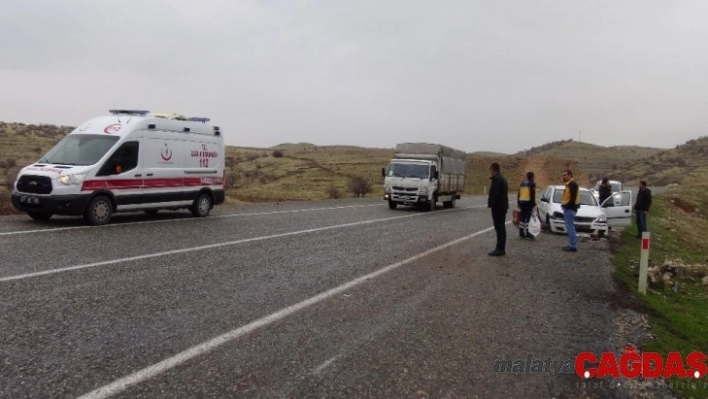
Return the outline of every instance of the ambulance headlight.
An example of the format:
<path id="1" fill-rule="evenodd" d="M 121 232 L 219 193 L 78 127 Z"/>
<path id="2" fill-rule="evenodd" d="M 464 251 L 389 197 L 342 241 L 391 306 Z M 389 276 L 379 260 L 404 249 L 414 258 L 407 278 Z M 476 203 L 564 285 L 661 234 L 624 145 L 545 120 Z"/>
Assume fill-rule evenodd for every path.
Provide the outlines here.
<path id="1" fill-rule="evenodd" d="M 85 173 L 80 173 L 82 174 L 77 174 L 63 175 L 58 178 L 58 182 L 63 185 L 81 185 L 85 176 Z"/>

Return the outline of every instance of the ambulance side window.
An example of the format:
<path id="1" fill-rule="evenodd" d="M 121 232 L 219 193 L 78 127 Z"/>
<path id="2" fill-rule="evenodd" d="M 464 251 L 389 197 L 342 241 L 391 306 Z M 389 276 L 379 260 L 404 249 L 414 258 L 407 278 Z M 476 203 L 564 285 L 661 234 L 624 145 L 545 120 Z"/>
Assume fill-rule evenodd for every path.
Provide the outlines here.
<path id="1" fill-rule="evenodd" d="M 129 171 L 136 168 L 138 164 L 139 152 L 139 142 L 126 142 L 117 149 L 105 163 L 97 174 L 97 176 L 105 176 L 119 174 Z"/>

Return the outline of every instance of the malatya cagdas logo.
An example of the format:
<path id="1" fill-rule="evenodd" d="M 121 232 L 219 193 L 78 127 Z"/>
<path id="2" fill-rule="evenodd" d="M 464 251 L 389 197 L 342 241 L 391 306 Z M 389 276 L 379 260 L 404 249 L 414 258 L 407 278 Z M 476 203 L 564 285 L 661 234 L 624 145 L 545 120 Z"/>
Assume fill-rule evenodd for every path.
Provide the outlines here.
<path id="1" fill-rule="evenodd" d="M 578 376 L 585 379 L 596 378 L 601 379 L 606 377 L 635 379 L 641 376 L 645 379 L 661 378 L 668 379 L 675 377 L 686 379 L 691 378 L 699 379 L 706 376 L 708 369 L 706 362 L 707 358 L 705 354 L 700 352 L 692 352 L 684 358 L 681 353 L 671 352 L 664 358 L 661 354 L 653 352 L 638 353 L 634 347 L 626 347 L 624 352 L 618 359 L 616 353 L 604 353 L 599 357 L 591 352 L 580 353 L 575 360 L 575 371 Z"/>

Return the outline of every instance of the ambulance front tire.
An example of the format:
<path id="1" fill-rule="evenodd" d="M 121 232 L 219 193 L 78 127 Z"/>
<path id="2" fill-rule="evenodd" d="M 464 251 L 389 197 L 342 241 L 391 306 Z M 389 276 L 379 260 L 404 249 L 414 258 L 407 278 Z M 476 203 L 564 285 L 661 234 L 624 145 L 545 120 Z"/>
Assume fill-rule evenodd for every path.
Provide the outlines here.
<path id="1" fill-rule="evenodd" d="M 212 207 L 212 199 L 208 194 L 204 193 L 200 193 L 195 200 L 191 208 L 191 211 L 194 217 L 204 217 L 208 216 Z"/>
<path id="2" fill-rule="evenodd" d="M 91 200 L 85 212 L 84 218 L 90 225 L 103 225 L 108 223 L 112 217 L 113 209 L 113 205 L 110 199 L 103 195 L 99 195 Z"/>
<path id="3" fill-rule="evenodd" d="M 49 220 L 52 216 L 52 214 L 43 213 L 29 212 L 28 211 L 28 216 L 34 220 L 39 221 L 45 221 Z"/>

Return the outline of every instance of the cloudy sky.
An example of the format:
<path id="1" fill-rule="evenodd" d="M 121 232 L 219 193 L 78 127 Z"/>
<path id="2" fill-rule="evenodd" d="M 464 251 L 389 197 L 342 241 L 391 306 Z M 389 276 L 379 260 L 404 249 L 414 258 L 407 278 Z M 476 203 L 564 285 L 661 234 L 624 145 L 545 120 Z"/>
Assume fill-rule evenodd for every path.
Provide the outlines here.
<path id="1" fill-rule="evenodd" d="M 0 121 L 76 125 L 115 106 L 209 117 L 224 130 L 228 144 L 265 147 L 287 142 L 391 147 L 402 141 L 438 142 L 469 151 L 513 152 L 550 141 L 573 138 L 604 145 L 639 144 L 666 148 L 708 133 L 708 1 L 633 0 L 513 0 L 472 1 L 370 0 L 289 1 L 193 0 L 4 0 L 0 20 Z"/>

